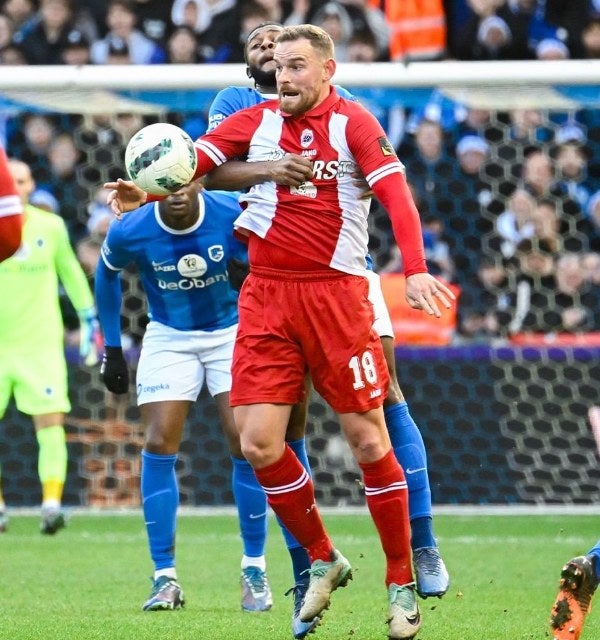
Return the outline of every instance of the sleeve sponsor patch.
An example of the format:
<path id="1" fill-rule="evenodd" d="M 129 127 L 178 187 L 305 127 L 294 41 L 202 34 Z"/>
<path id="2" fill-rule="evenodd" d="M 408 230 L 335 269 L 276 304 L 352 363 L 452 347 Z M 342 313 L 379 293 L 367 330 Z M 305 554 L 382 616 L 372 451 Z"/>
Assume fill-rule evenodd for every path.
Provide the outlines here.
<path id="1" fill-rule="evenodd" d="M 385 136 L 378 139 L 379 144 L 383 155 L 386 156 L 391 156 L 395 155 L 394 149 L 389 140 Z"/>

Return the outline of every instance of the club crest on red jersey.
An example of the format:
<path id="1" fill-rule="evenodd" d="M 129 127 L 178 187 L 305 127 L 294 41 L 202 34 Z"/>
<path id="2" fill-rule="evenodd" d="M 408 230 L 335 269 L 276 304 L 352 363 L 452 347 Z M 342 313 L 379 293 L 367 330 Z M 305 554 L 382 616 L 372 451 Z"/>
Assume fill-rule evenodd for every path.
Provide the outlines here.
<path id="1" fill-rule="evenodd" d="M 313 143 L 314 139 L 314 134 L 312 130 L 307 128 L 302 131 L 300 138 L 300 143 L 303 148 L 307 148 Z"/>

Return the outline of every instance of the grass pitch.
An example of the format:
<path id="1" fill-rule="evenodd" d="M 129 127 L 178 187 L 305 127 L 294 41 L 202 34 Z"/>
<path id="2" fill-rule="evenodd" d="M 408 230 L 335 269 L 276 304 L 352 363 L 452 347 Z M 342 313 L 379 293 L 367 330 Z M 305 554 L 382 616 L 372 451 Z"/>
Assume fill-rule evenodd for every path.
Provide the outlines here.
<path id="1" fill-rule="evenodd" d="M 67 528 L 51 538 L 40 535 L 38 517 L 16 513 L 11 516 L 8 532 L 0 536 L 0 564 L 3 580 L 0 607 L 0 638 L 15 640 L 207 640 L 290 639 L 291 600 L 282 596 L 292 583 L 289 559 L 275 521 L 271 519 L 267 555 L 269 576 L 274 595 L 273 611 L 261 614 L 243 613 L 240 608 L 239 569 L 241 545 L 234 516 L 187 515 L 180 517 L 177 543 L 178 575 L 188 601 L 185 609 L 173 612 L 141 612 L 141 605 L 149 594 L 151 569 L 141 514 L 105 515 L 74 514 Z M 533 640 L 550 638 L 548 622 L 562 564 L 570 557 L 586 552 L 600 535 L 599 516 L 464 516 L 436 515 L 436 533 L 453 581 L 449 593 L 442 599 L 420 600 L 423 622 L 418 640 Z M 373 525 L 367 515 L 328 515 L 323 515 L 334 542 L 354 566 L 354 580 L 332 595 L 332 605 L 313 638 L 323 640 L 386 639 L 386 599 L 383 557 Z M 593 610 L 580 640 L 600 639 L 600 614 Z"/>

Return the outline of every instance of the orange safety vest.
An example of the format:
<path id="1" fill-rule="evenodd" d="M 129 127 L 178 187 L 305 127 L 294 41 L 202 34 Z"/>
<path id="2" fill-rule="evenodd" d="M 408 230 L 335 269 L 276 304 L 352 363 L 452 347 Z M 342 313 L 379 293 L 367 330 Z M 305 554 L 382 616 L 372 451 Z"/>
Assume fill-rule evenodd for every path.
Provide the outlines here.
<path id="1" fill-rule="evenodd" d="M 382 8 L 391 31 L 390 48 L 390 59 L 394 61 L 413 60 L 430 60 L 443 56 L 446 48 L 446 21 L 443 0 L 369 0 L 372 6 Z"/>

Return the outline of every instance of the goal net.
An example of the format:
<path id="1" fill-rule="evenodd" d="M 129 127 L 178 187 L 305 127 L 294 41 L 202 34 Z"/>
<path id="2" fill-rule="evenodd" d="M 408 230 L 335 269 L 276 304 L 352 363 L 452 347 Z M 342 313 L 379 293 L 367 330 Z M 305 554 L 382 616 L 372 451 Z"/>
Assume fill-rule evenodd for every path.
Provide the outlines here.
<path id="1" fill-rule="evenodd" d="M 349 90 L 380 120 L 403 161 L 428 232 L 426 242 L 444 241 L 451 267 L 431 254 L 432 265 L 460 289 L 458 318 L 445 343 L 433 345 L 426 339 L 405 342 L 397 335 L 398 380 L 427 446 L 434 504 L 592 504 L 600 500 L 600 343 L 594 321 L 568 333 L 549 323 L 548 314 L 562 314 L 551 280 L 542 272 L 534 274 L 524 303 L 518 263 L 524 253 L 576 254 L 590 259 L 586 278 L 600 280 L 596 259 L 600 248 L 590 206 L 600 186 L 600 75 L 595 65 L 576 61 L 557 62 L 339 65 L 335 81 Z M 145 124 L 165 120 L 180 125 L 194 137 L 205 131 L 208 108 L 217 90 L 229 85 L 249 85 L 242 65 L 170 66 L 144 67 L 4 67 L 0 76 L 0 135 L 10 155 L 29 162 L 40 190 L 37 201 L 64 216 L 81 261 L 91 277 L 107 220 L 101 183 L 124 175 L 123 154 L 129 137 Z M 104 391 L 97 369 L 86 369 L 77 363 L 74 313 L 63 295 L 72 410 L 67 420 L 70 462 L 64 502 L 84 506 L 138 506 L 140 461 L 143 433 L 133 394 L 118 401 Z M 203 391 L 188 420 L 178 463 L 182 505 L 233 505 L 229 459 L 211 398 Z M 336 417 L 318 395 L 312 394 L 308 430 L 308 447 L 319 501 L 324 505 L 362 505 L 364 500 L 358 470 L 340 432 Z M 0 425 L 0 459 L 5 500 L 12 505 L 36 505 L 40 500 L 34 432 L 29 419 L 11 405 Z M 144 298 L 134 271 L 124 273 L 123 329 L 133 370 L 147 318 Z M 375 205 L 370 220 L 370 247 L 376 268 L 385 273 L 392 292 L 399 268 L 386 213 Z M 509 268 L 506 282 L 492 282 L 480 299 L 472 291 L 481 266 Z M 519 212 L 533 210 L 541 221 L 522 229 Z M 459 162 L 470 151 L 483 154 L 472 171 Z M 532 288 L 544 296 L 542 305 L 533 305 Z M 555 244 L 545 242 L 548 224 Z M 543 186 L 547 170 L 552 174 L 547 188 Z M 542 216 L 544 206 L 549 209 L 550 221 Z"/>

